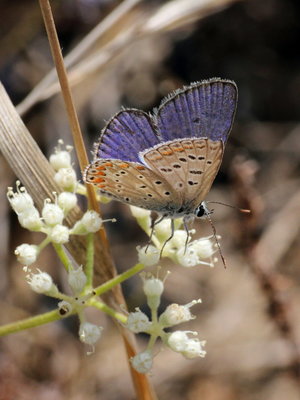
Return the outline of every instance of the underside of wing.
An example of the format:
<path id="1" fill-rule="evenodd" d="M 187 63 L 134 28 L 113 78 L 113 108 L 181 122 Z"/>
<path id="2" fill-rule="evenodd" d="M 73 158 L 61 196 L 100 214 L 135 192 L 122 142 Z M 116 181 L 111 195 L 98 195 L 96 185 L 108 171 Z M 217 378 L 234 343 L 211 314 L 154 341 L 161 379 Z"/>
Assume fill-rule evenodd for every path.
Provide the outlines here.
<path id="1" fill-rule="evenodd" d="M 105 195 L 125 203 L 155 211 L 169 213 L 173 207 L 177 207 L 179 200 L 177 194 L 163 177 L 159 176 L 153 171 L 139 163 L 131 162 L 125 162 L 121 160 L 113 159 L 98 159 L 88 166 L 84 173 L 84 181 L 92 184 L 99 188 L 100 192 Z"/>
<path id="2" fill-rule="evenodd" d="M 174 189 L 177 192 L 181 202 L 187 212 L 193 212 L 194 208 L 205 198 L 213 182 L 221 163 L 223 154 L 224 146 L 222 141 L 214 141 L 207 139 L 190 138 L 192 139 L 179 139 L 170 141 L 141 153 L 140 158 L 153 171 L 162 176 Z"/>

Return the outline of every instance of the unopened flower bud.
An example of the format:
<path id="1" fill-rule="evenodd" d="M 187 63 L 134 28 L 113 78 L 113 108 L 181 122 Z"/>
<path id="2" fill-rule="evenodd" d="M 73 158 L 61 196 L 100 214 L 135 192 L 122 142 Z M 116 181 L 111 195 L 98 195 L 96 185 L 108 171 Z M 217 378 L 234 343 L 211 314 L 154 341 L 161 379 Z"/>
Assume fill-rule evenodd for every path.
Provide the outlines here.
<path id="1" fill-rule="evenodd" d="M 71 167 L 71 156 L 69 152 L 65 150 L 61 150 L 63 151 L 57 151 L 56 153 L 51 155 L 49 161 L 53 168 L 57 171 L 60 169 L 64 168 L 68 168 Z"/>
<path id="2" fill-rule="evenodd" d="M 39 231 L 43 225 L 38 211 L 36 208 L 32 207 L 24 211 L 19 214 L 18 215 L 18 219 L 21 226 L 29 230 L 34 231 Z"/>
<path id="3" fill-rule="evenodd" d="M 65 191 L 74 192 L 75 189 L 77 184 L 77 180 L 75 171 L 71 168 L 62 168 L 55 174 L 54 178 L 55 182 Z"/>
<path id="4" fill-rule="evenodd" d="M 62 224 L 63 218 L 64 220 L 64 215 L 63 211 L 57 204 L 47 203 L 43 206 L 42 215 L 44 221 L 47 225 L 52 226 L 59 224 Z"/>
<path id="5" fill-rule="evenodd" d="M 60 224 L 56 224 L 52 229 L 49 235 L 50 240 L 55 243 L 58 244 L 63 244 L 68 242 L 69 240 L 69 228 L 68 228 L 65 226 Z"/>
<path id="6" fill-rule="evenodd" d="M 160 280 L 160 279 L 152 277 L 153 278 L 145 279 L 144 282 L 143 289 L 146 296 L 161 296 L 162 293 L 164 289 L 164 286 L 163 281 Z"/>
<path id="7" fill-rule="evenodd" d="M 103 221 L 97 212 L 90 210 L 85 213 L 81 220 L 77 221 L 73 228 L 71 229 L 72 234 L 78 234 L 78 235 L 97 232 L 100 228 L 102 224 Z"/>
<path id="8" fill-rule="evenodd" d="M 147 332 L 151 326 L 151 322 L 149 320 L 148 316 L 141 311 L 141 310 L 138 309 L 134 312 L 129 313 L 127 320 L 126 325 L 127 328 L 134 333 Z"/>
<path id="9" fill-rule="evenodd" d="M 65 215 L 73 208 L 76 206 L 77 202 L 77 197 L 74 193 L 68 192 L 63 192 L 58 195 L 58 199 L 57 201 L 59 206 L 63 211 Z"/>
<path id="10" fill-rule="evenodd" d="M 15 250 L 15 255 L 16 255 L 19 262 L 24 265 L 28 266 L 35 262 L 37 258 L 38 254 L 38 247 L 34 245 L 26 244 L 20 244 Z"/>
<path id="11" fill-rule="evenodd" d="M 92 345 L 92 346 L 100 339 L 103 328 L 88 322 L 84 322 L 80 324 L 79 332 L 79 336 L 81 341 L 86 344 Z"/>
<path id="12" fill-rule="evenodd" d="M 134 369 L 140 373 L 144 374 L 150 371 L 152 367 L 153 361 L 153 356 L 150 350 L 147 350 L 143 352 L 138 354 L 132 358 L 131 359 L 130 361 Z"/>
<path id="13" fill-rule="evenodd" d="M 81 267 L 79 267 L 79 268 L 75 270 L 71 270 L 68 274 L 68 282 L 74 293 L 75 294 L 79 294 L 84 288 L 87 281 L 87 278 Z"/>

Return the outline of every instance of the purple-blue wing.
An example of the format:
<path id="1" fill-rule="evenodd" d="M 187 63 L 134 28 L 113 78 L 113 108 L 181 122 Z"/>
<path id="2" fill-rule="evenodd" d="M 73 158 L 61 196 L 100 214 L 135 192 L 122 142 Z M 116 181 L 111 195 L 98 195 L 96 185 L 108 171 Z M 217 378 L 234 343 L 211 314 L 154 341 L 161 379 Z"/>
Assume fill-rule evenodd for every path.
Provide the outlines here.
<path id="1" fill-rule="evenodd" d="M 142 111 L 133 109 L 127 109 L 119 112 L 111 119 L 103 130 L 98 143 L 95 144 L 95 159 L 101 158 L 104 159 L 117 159 L 125 161 L 138 162 L 140 161 L 138 157 L 139 152 L 152 147 L 159 143 L 159 141 L 152 118 L 147 114 Z"/>
<path id="2" fill-rule="evenodd" d="M 162 141 L 168 141 L 183 138 L 207 138 L 216 141 L 220 140 L 225 144 L 231 129 L 236 109 L 237 99 L 237 88 L 234 82 L 215 78 L 210 80 L 194 83 L 184 89 L 177 91 L 172 95 L 163 100 L 156 114 L 156 121 L 158 132 Z"/>

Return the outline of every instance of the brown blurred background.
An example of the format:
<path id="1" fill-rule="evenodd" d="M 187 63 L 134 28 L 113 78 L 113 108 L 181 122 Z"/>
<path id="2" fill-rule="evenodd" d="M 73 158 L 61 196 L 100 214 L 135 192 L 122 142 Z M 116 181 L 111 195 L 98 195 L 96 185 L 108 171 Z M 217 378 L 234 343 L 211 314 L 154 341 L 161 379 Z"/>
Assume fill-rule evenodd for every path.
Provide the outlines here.
<path id="1" fill-rule="evenodd" d="M 168 350 L 161 351 L 155 359 L 152 380 L 160 399 L 251 400 L 300 400 L 300 368 L 299 257 L 300 192 L 299 187 L 300 113 L 300 4 L 298 0 L 255 0 L 142 1 L 122 12 L 114 24 L 104 28 L 91 48 L 79 55 L 70 67 L 70 78 L 86 145 L 90 150 L 104 124 L 121 106 L 140 108 L 149 112 L 170 91 L 190 82 L 217 76 L 234 80 L 239 88 L 239 100 L 236 121 L 227 146 L 223 163 L 208 199 L 252 209 L 251 217 L 215 204 L 213 218 L 228 265 L 227 271 L 219 260 L 215 268 L 199 267 L 188 269 L 166 263 L 163 267 L 172 271 L 167 280 L 162 309 L 171 302 L 184 304 L 200 297 L 204 303 L 193 308 L 197 318 L 179 329 L 198 330 L 200 339 L 206 339 L 207 358 L 188 361 Z M 85 400 L 103 399 L 108 400 L 134 398 L 122 342 L 112 322 L 97 312 L 91 311 L 88 319 L 106 328 L 93 356 L 86 356 L 86 350 L 77 338 L 78 320 L 73 318 L 2 338 L 0 342 L 0 399 Z M 27 96 L 53 67 L 38 1 L 2 0 L 0 6 L 0 78 L 31 133 L 46 155 L 50 155 L 59 138 L 71 144 L 71 136 L 61 98 L 53 79 L 42 85 L 30 104 Z M 18 244 L 39 242 L 42 238 L 20 228 L 6 201 L 6 187 L 14 185 L 16 178 L 1 155 L 0 181 L 1 199 L 0 208 L 1 324 L 56 308 L 56 301 L 32 293 L 25 281 L 22 269 L 12 253 Z M 52 2 L 58 32 L 64 56 L 76 47 L 94 27 L 110 15 L 122 2 L 107 0 L 65 0 Z M 125 205 L 113 202 L 103 206 L 104 216 L 117 218 L 117 223 L 106 225 L 117 268 L 120 272 L 134 265 L 137 259 L 135 246 L 147 241 Z M 51 273 L 61 289 L 65 288 L 65 275 L 52 250 L 47 248 L 40 257 L 36 266 Z M 138 306 L 147 311 L 139 277 L 126 282 L 123 288 L 131 310 Z M 199 236 L 211 235 L 211 228 L 205 221 L 194 223 Z M 138 339 L 141 350 L 146 344 L 146 338 L 142 336 Z"/>

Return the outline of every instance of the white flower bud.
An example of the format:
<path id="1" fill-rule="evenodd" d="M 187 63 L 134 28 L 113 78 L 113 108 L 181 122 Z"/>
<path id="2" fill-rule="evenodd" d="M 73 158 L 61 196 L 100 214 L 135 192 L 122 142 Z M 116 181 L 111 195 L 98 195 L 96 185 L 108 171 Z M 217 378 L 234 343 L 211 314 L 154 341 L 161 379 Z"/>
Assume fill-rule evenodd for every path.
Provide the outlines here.
<path id="1" fill-rule="evenodd" d="M 80 324 L 79 333 L 79 337 L 82 342 L 86 344 L 92 345 L 92 346 L 100 339 L 103 328 L 88 322 L 84 322 Z"/>
<path id="2" fill-rule="evenodd" d="M 143 247 L 137 246 L 136 248 L 138 252 L 138 256 L 139 262 L 145 265 L 145 267 L 153 266 L 153 265 L 157 264 L 160 258 L 160 253 L 157 249 L 157 248 L 151 245 L 147 246 Z"/>
<path id="3" fill-rule="evenodd" d="M 57 204 L 47 203 L 43 206 L 42 215 L 44 221 L 47 225 L 52 226 L 59 224 L 62 224 L 63 218 L 64 220 L 64 215 L 63 211 Z"/>
<path id="4" fill-rule="evenodd" d="M 26 266 L 30 265 L 36 261 L 38 254 L 38 247 L 34 245 L 26 244 L 21 244 L 16 248 L 14 253 L 17 257 L 18 261 L 22 264 L 26 265 Z"/>
<path id="5" fill-rule="evenodd" d="M 38 270 L 38 272 L 36 273 L 32 273 L 26 276 L 27 281 L 31 288 L 31 289 L 37 293 L 42 293 L 46 294 L 57 293 L 57 289 L 53 282 L 52 278 L 48 273 Z"/>
<path id="6" fill-rule="evenodd" d="M 58 151 L 54 154 L 51 155 L 49 161 L 53 168 L 57 171 L 60 169 L 64 168 L 68 168 L 71 167 L 71 157 L 69 152 L 64 150 L 62 151 Z"/>
<path id="7" fill-rule="evenodd" d="M 38 211 L 36 208 L 32 207 L 33 208 L 29 208 L 18 215 L 18 219 L 21 226 L 29 230 L 34 231 L 39 231 L 43 225 Z"/>
<path id="8" fill-rule="evenodd" d="M 81 267 L 79 267 L 79 268 L 75 270 L 71 270 L 68 274 L 68 282 L 74 293 L 75 294 L 79 294 L 84 288 L 87 281 L 87 278 Z"/>
<path id="9" fill-rule="evenodd" d="M 63 225 L 59 224 L 58 224 L 54 226 L 49 234 L 49 237 L 52 242 L 59 244 L 63 244 L 68 242 L 69 240 L 69 228 Z"/>
<path id="10" fill-rule="evenodd" d="M 71 168 L 62 168 L 55 174 L 54 178 L 55 182 L 65 191 L 74 192 L 75 189 L 77 184 L 77 180 L 75 171 Z"/>
<path id="11" fill-rule="evenodd" d="M 73 208 L 76 206 L 77 202 L 77 197 L 74 193 L 68 192 L 63 192 L 58 195 L 58 200 L 57 200 L 59 207 L 63 210 L 65 215 Z"/>
<path id="12" fill-rule="evenodd" d="M 143 208 L 138 207 L 134 206 L 130 206 L 131 212 L 134 217 L 138 219 L 145 218 L 149 218 L 151 213 L 151 211 L 143 209 Z"/>
<path id="13" fill-rule="evenodd" d="M 148 316 L 138 309 L 134 312 L 129 313 L 126 324 L 126 327 L 131 331 L 135 333 L 146 332 L 148 331 L 151 326 L 151 322 L 149 320 Z"/>
<path id="14" fill-rule="evenodd" d="M 97 212 L 90 210 L 85 213 L 81 220 L 77 221 L 71 231 L 72 234 L 78 234 L 78 235 L 97 232 L 100 228 L 102 224 L 103 221 Z"/>
<path id="15" fill-rule="evenodd" d="M 140 373 L 144 374 L 150 371 L 152 367 L 153 362 L 153 358 L 152 354 L 150 350 L 147 350 L 143 352 L 138 354 L 132 358 L 131 359 L 130 361 L 134 369 Z"/>
<path id="16" fill-rule="evenodd" d="M 159 280 L 161 279 L 153 278 L 154 277 L 147 279 L 144 280 L 143 290 L 147 297 L 153 297 L 151 296 L 160 297 L 164 289 L 164 286 L 163 281 Z"/>

